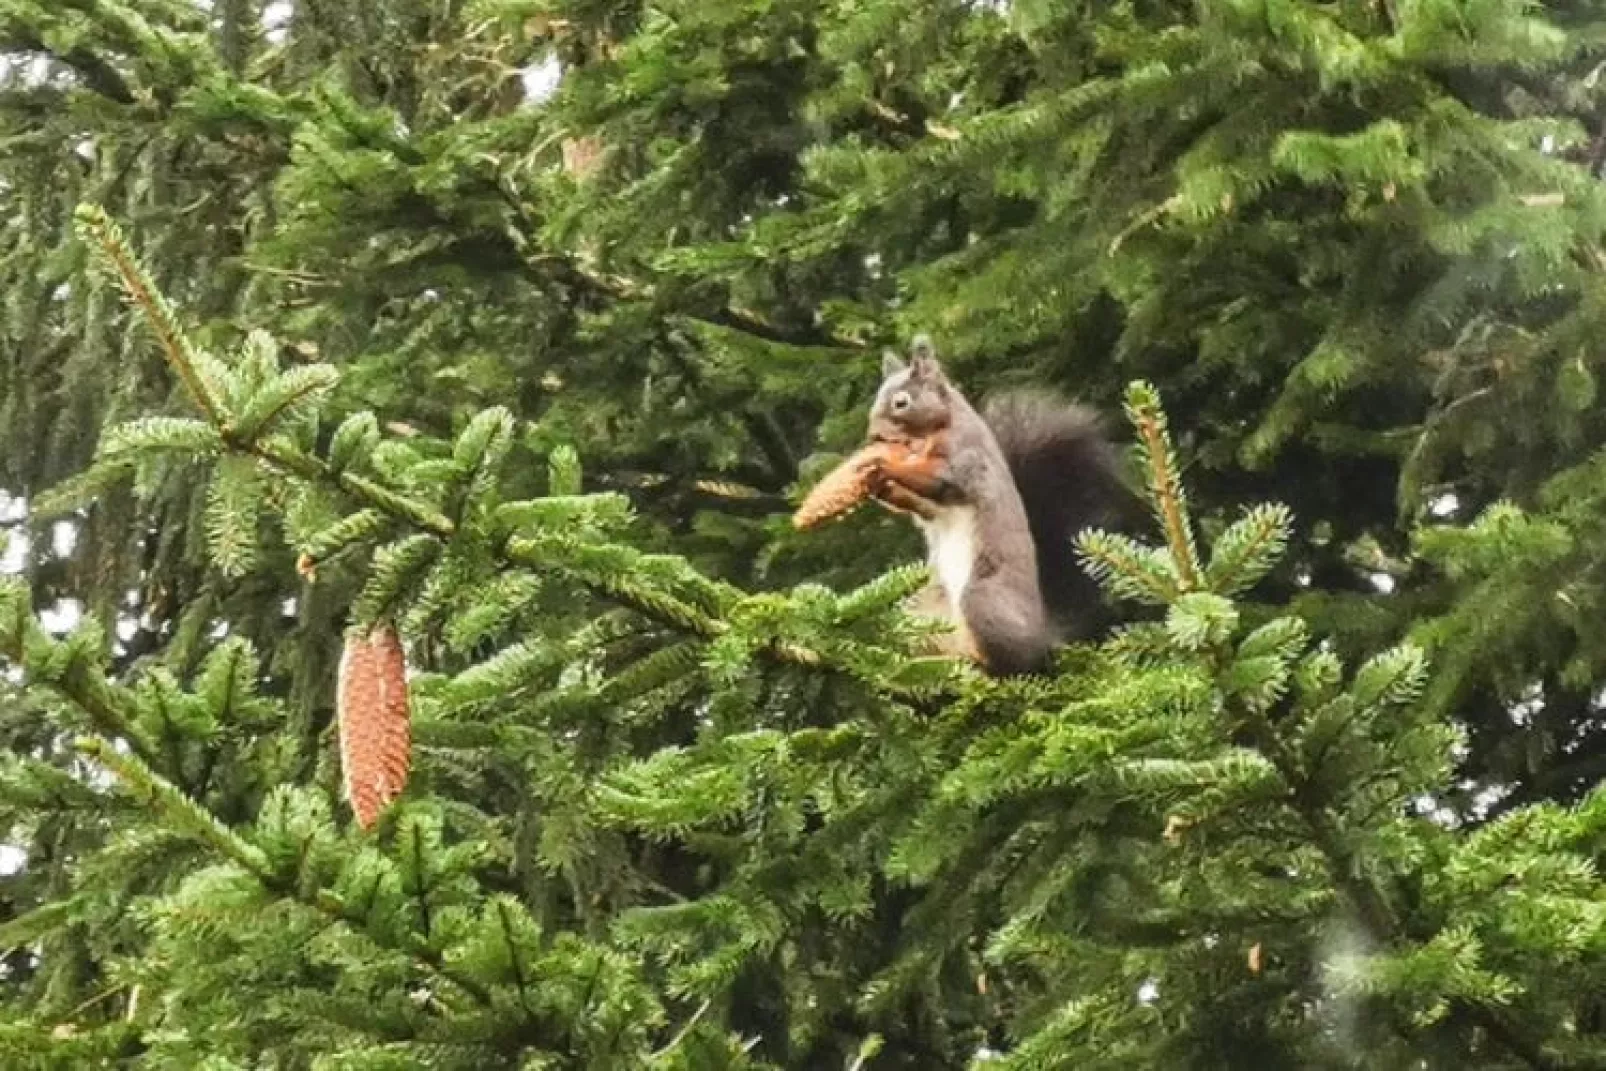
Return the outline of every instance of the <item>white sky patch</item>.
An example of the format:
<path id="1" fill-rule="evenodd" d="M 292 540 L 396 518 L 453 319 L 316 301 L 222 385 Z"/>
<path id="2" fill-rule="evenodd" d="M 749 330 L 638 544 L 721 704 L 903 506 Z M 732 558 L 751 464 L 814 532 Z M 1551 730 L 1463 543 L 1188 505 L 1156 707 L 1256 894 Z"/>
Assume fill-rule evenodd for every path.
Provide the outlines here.
<path id="1" fill-rule="evenodd" d="M 118 619 L 115 628 L 116 636 L 125 643 L 131 641 L 139 630 L 139 622 L 136 618 L 129 616 L 123 616 Z"/>
<path id="2" fill-rule="evenodd" d="M 26 566 L 30 548 L 30 541 L 24 533 L 18 532 L 7 533 L 3 549 L 0 553 L 0 575 L 15 575 L 21 573 Z"/>
<path id="3" fill-rule="evenodd" d="M 1510 786 L 1496 785 L 1487 785 L 1478 790 L 1473 796 L 1470 802 L 1470 810 L 1475 817 L 1480 820 L 1486 819 L 1495 807 L 1512 792 Z"/>
<path id="4" fill-rule="evenodd" d="M 1458 496 L 1452 493 L 1447 493 L 1439 496 L 1432 502 L 1429 508 L 1432 515 L 1438 518 L 1443 518 L 1451 516 L 1458 510 L 1460 505 Z"/>
<path id="5" fill-rule="evenodd" d="M 1140 1003 L 1146 1005 L 1153 1004 L 1159 997 L 1159 988 L 1154 979 L 1148 979 L 1137 989 L 1137 998 Z"/>
<path id="6" fill-rule="evenodd" d="M 83 759 L 77 759 L 72 766 L 72 773 L 82 783 L 97 792 L 108 792 L 116 783 L 115 775 L 108 769 L 98 763 Z"/>
<path id="7" fill-rule="evenodd" d="M 64 635 L 75 629 L 83 618 L 83 605 L 78 599 L 62 598 L 39 614 L 39 621 L 46 631 L 54 635 Z"/>
<path id="8" fill-rule="evenodd" d="M 0 844 L 0 877 L 9 877 L 20 873 L 26 866 L 28 856 L 26 851 L 21 847 L 10 844 Z"/>
<path id="9" fill-rule="evenodd" d="M 1459 815 L 1432 795 L 1423 795 L 1413 801 L 1414 808 L 1418 814 L 1429 819 L 1433 823 L 1445 828 L 1456 828 L 1460 823 Z"/>
<path id="10" fill-rule="evenodd" d="M 225 638 L 229 635 L 230 629 L 229 624 L 225 621 L 218 621 L 211 630 L 210 637 L 214 640 L 221 640 Z"/>
<path id="11" fill-rule="evenodd" d="M 274 0 L 263 8 L 261 19 L 265 37 L 272 45 L 280 45 L 286 40 L 293 17 L 294 8 L 290 0 Z"/>
<path id="12" fill-rule="evenodd" d="M 564 74 L 561 62 L 555 54 L 548 54 L 542 61 L 523 68 L 520 73 L 527 102 L 537 104 L 546 102 L 556 93 Z"/>
<path id="13" fill-rule="evenodd" d="M 71 556 L 77 545 L 79 534 L 78 526 L 70 521 L 58 521 L 52 527 L 52 551 L 59 558 L 67 558 Z"/>
<path id="14" fill-rule="evenodd" d="M 1369 578 L 1374 588 L 1379 592 L 1385 594 L 1392 594 L 1396 587 L 1395 578 L 1387 573 L 1375 572 Z"/>
<path id="15" fill-rule="evenodd" d="M 0 489 L 0 523 L 13 523 L 23 521 L 28 516 L 28 500 L 24 497 L 16 497 Z"/>
<path id="16" fill-rule="evenodd" d="M 20 88 L 32 89 L 42 87 L 50 82 L 54 73 L 50 58 L 44 55 L 34 54 L 32 55 L 0 55 L 0 81 L 17 83 Z"/>
<path id="17" fill-rule="evenodd" d="M 298 611 L 298 600 L 293 596 L 284 599 L 281 605 L 281 609 L 284 616 L 289 617 L 295 617 Z"/>
<path id="18" fill-rule="evenodd" d="M 1536 683 L 1525 689 L 1520 698 L 1508 706 L 1507 712 L 1513 724 L 1519 727 L 1526 727 L 1532 724 L 1534 717 L 1544 709 L 1545 701 L 1542 687 Z"/>

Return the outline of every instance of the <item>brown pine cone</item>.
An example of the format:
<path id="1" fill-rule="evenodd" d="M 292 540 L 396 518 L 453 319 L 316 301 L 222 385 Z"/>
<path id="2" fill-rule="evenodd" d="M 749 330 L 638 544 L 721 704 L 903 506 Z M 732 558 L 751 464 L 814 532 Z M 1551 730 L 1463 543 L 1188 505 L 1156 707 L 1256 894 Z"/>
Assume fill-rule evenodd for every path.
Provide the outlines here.
<path id="1" fill-rule="evenodd" d="M 352 632 L 346 640 L 339 672 L 337 711 L 344 789 L 360 827 L 369 828 L 386 805 L 400 795 L 406 783 L 410 766 L 410 731 L 405 654 L 395 630 L 388 625 L 378 625 L 368 633 Z"/>
<path id="2" fill-rule="evenodd" d="M 886 455 L 886 444 L 872 443 L 847 458 L 831 471 L 811 490 L 793 516 L 794 527 L 808 529 L 845 515 L 870 496 L 872 484 L 871 476 L 876 462 Z"/>

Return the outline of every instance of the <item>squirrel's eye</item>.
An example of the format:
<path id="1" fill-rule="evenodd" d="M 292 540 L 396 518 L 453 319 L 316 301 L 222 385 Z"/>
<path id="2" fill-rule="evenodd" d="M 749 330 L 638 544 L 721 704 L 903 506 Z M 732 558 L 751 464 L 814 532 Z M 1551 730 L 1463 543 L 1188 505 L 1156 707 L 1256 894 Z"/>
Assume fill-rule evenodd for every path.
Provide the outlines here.
<path id="1" fill-rule="evenodd" d="M 891 407 L 894 413 L 902 413 L 908 410 L 913 401 L 908 391 L 900 391 L 895 394 L 891 400 Z"/>

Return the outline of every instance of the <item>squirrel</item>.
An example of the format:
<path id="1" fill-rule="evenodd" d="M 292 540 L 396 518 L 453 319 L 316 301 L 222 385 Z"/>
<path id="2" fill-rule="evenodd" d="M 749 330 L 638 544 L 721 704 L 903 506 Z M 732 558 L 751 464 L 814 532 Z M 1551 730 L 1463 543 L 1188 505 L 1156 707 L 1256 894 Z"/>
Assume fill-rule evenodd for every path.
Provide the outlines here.
<path id="1" fill-rule="evenodd" d="M 1120 477 L 1117 456 L 1093 410 L 1042 393 L 1015 391 L 990 398 L 979 413 L 947 377 L 927 336 L 914 339 L 908 363 L 889 351 L 883 358 L 882 380 L 868 419 L 871 441 L 913 445 L 905 460 L 879 463 L 870 476 L 870 496 L 892 511 L 910 515 L 924 533 L 933 581 L 916 600 L 916 612 L 949 621 L 954 633 L 940 649 L 975 661 L 991 675 L 1007 676 L 1042 672 L 1058 644 L 1086 637 L 1103 622 L 1098 587 L 1075 560 L 1071 541 L 1083 527 L 1118 525 L 1130 500 Z"/>

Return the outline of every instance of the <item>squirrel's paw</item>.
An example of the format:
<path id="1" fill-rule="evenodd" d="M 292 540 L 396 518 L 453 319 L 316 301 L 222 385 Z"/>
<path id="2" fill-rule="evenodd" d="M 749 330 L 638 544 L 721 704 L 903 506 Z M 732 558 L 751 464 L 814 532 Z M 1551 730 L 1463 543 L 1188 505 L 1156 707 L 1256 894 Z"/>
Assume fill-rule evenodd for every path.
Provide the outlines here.
<path id="1" fill-rule="evenodd" d="M 937 504 L 925 498 L 897 481 L 880 464 L 870 466 L 867 481 L 870 497 L 883 506 L 895 512 L 913 515 L 926 519 L 934 518 L 939 510 Z"/>

